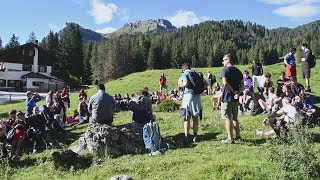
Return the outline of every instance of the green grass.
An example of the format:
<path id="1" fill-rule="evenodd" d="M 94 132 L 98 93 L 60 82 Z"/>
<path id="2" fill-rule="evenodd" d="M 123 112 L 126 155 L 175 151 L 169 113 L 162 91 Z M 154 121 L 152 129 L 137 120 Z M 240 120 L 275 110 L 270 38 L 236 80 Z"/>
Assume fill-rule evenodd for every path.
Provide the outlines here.
<path id="1" fill-rule="evenodd" d="M 199 132 L 200 142 L 191 145 L 186 147 L 178 145 L 177 149 L 168 151 L 164 156 L 151 157 L 145 154 L 141 155 L 129 155 L 120 157 L 115 159 L 107 158 L 102 159 L 103 163 L 98 166 L 95 162 L 90 168 L 79 170 L 60 171 L 54 170 L 52 161 L 50 159 L 50 153 L 54 150 L 47 150 L 39 154 L 33 155 L 24 155 L 20 161 L 11 163 L 10 167 L 4 167 L 0 164 L 0 179 L 7 179 L 89 179 L 107 179 L 114 175 L 121 174 L 125 174 L 137 179 L 271 179 L 268 175 L 278 170 L 277 166 L 270 161 L 269 150 L 271 144 L 268 139 L 256 136 L 254 130 L 266 128 L 261 125 L 262 115 L 254 117 L 248 116 L 242 116 L 239 118 L 242 126 L 242 137 L 246 140 L 232 145 L 224 145 L 220 143 L 221 139 L 226 137 L 224 123 L 217 112 L 211 113 L 210 96 L 202 97 L 204 109 L 204 114 Z M 169 89 L 173 89 L 177 86 L 177 82 L 182 70 L 174 69 L 167 70 L 156 70 L 139 73 L 135 73 L 114 81 L 108 82 L 106 85 L 107 92 L 112 95 L 116 93 L 124 94 L 127 93 L 131 94 L 139 90 L 144 87 L 148 87 L 150 92 L 158 90 L 158 80 L 160 73 L 164 72 L 167 77 Z M 156 113 L 163 137 L 168 140 L 177 142 L 183 133 L 183 124 L 179 119 L 179 112 L 167 113 L 156 112 Z M 54 136 L 65 148 L 74 145 L 78 144 L 78 138 L 86 129 L 85 124 L 77 129 L 73 130 L 73 136 L 68 140 L 58 135 Z M 0 105 L 0 117 L 3 118 L 7 116 L 7 112 L 13 108 L 24 111 L 24 102 L 17 102 Z M 312 70 L 311 86 L 315 96 L 320 93 L 318 80 L 320 67 L 318 66 Z M 130 116 L 130 112 L 120 112 L 115 115 L 114 125 L 117 125 L 131 122 Z M 273 74 L 272 79 L 275 81 L 284 67 L 280 64 L 264 67 L 264 71 Z M 202 68 L 197 70 L 205 73 L 209 70 L 219 78 L 221 68 Z M 76 94 L 72 94 L 71 99 L 72 105 L 70 109 L 72 110 L 76 108 Z M 310 130 L 316 134 L 320 134 L 320 128 L 317 126 Z M 320 150 L 320 146 L 317 142 L 311 146 L 316 150 Z M 93 89 L 87 90 L 89 97 L 96 91 Z M 247 66 L 240 66 L 241 71 L 249 68 Z M 300 77 L 299 81 L 304 84 Z M 298 66 L 298 73 L 301 72 Z M 73 112 L 69 111 L 69 115 Z"/>

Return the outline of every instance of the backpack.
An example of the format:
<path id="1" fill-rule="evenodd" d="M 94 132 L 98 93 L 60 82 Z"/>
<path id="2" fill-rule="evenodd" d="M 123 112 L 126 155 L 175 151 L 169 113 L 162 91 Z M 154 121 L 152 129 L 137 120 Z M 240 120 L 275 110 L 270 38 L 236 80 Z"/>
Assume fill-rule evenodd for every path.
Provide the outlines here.
<path id="1" fill-rule="evenodd" d="M 188 83 L 189 81 L 187 88 L 190 90 L 191 94 L 202 94 L 204 92 L 205 88 L 204 80 L 203 78 L 203 74 L 200 72 L 190 71 L 187 77 L 188 79 Z"/>
<path id="2" fill-rule="evenodd" d="M 14 134 L 15 136 L 16 128 L 12 128 L 11 131 L 10 129 L 6 136 L 6 138 L 7 142 L 11 143 L 13 140 Z"/>
<path id="3" fill-rule="evenodd" d="M 151 151 L 151 153 L 156 151 L 160 149 L 161 142 L 160 129 L 158 123 L 154 122 L 149 122 L 143 126 L 143 138 L 145 146 L 145 148 Z"/>
<path id="4" fill-rule="evenodd" d="M 128 109 L 134 112 L 138 112 L 145 111 L 147 110 L 146 103 L 145 105 L 144 98 L 146 97 L 142 96 L 136 96 L 129 102 L 128 107 Z"/>
<path id="5" fill-rule="evenodd" d="M 309 65 L 309 68 L 311 68 L 315 67 L 316 63 L 316 57 L 312 54 L 310 54 L 307 61 Z"/>
<path id="6" fill-rule="evenodd" d="M 211 82 L 214 83 L 216 82 L 216 77 L 217 76 L 213 75 L 211 77 Z"/>

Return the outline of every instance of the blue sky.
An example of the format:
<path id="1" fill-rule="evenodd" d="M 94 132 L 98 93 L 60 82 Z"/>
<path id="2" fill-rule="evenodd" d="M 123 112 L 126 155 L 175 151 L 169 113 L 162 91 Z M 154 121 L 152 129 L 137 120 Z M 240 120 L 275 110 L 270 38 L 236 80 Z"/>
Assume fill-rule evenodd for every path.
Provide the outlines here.
<path id="1" fill-rule="evenodd" d="M 266 26 L 267 28 L 288 27 L 294 27 L 320 19 L 320 0 L 28 0 L 9 0 L 0 2 L 0 37 L 5 45 L 14 32 L 18 37 L 21 44 L 25 43 L 29 35 L 33 30 L 39 40 L 48 34 L 50 30 L 57 32 L 64 27 L 65 22 L 74 22 L 79 24 L 85 28 L 100 32 L 111 32 L 122 27 L 126 23 L 134 22 L 138 20 L 157 19 L 162 18 L 170 20 L 172 24 L 178 27 L 195 24 L 207 20 L 215 20 L 238 19 L 254 22 Z"/>

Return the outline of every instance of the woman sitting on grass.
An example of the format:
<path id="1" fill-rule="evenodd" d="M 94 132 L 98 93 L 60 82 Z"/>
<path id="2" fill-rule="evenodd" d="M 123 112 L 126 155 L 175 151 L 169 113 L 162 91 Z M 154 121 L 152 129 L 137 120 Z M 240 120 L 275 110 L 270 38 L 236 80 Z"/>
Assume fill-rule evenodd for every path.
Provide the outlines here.
<path id="1" fill-rule="evenodd" d="M 89 118 L 91 115 L 88 110 L 88 106 L 85 101 L 82 101 L 79 105 L 77 110 L 76 110 L 73 118 L 74 118 L 79 115 L 79 121 L 76 125 L 72 126 L 75 127 L 82 124 L 87 123 L 89 122 Z"/>

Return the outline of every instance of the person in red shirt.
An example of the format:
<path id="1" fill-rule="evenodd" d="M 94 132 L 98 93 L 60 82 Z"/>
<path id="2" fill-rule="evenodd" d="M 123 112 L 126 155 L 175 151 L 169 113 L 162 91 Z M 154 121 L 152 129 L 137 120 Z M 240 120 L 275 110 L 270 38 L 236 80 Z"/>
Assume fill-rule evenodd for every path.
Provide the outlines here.
<path id="1" fill-rule="evenodd" d="M 83 89 L 82 89 L 78 95 L 78 99 L 80 104 L 82 101 L 86 101 L 87 99 L 87 95 Z"/>
<path id="2" fill-rule="evenodd" d="M 66 110 L 69 108 L 70 104 L 70 102 L 68 90 L 67 91 L 64 87 L 61 94 L 62 103 L 63 101 L 65 109 Z"/>
<path id="3" fill-rule="evenodd" d="M 25 117 L 24 113 L 20 111 L 18 112 L 17 113 L 17 118 L 15 122 L 15 133 L 13 137 L 11 153 L 11 157 L 19 157 L 23 144 L 23 142 L 25 138 L 25 133 L 24 128 L 25 122 L 24 124 Z"/>
<path id="4" fill-rule="evenodd" d="M 164 74 L 165 73 L 162 73 L 159 80 L 160 90 L 161 93 L 162 91 L 162 89 L 166 89 L 167 91 L 166 78 Z"/>

